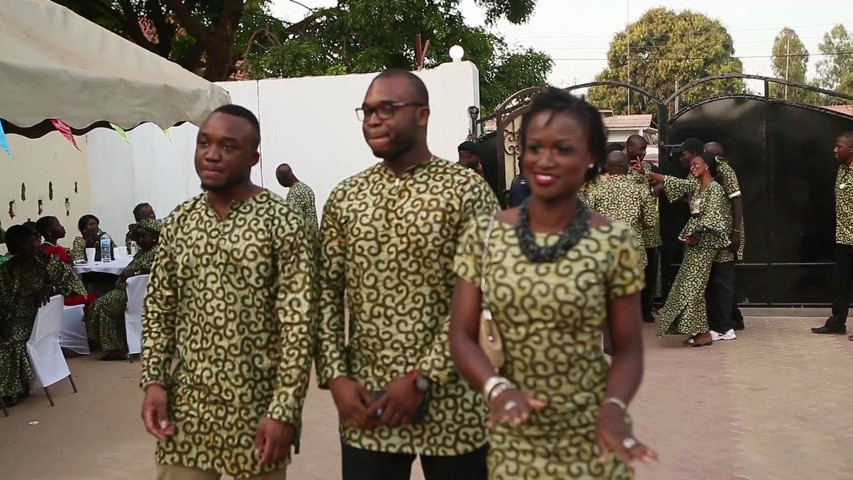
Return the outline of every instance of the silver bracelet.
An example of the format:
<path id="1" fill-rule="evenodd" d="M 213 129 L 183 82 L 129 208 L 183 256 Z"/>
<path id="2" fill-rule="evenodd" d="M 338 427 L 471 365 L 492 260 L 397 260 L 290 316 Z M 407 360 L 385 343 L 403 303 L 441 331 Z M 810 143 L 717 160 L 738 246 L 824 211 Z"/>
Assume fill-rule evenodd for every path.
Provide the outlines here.
<path id="1" fill-rule="evenodd" d="M 509 390 L 514 390 L 518 388 L 513 384 L 508 382 L 509 383 L 502 383 L 497 385 L 490 393 L 487 399 L 490 404 L 500 396 L 500 395 Z"/>
<path id="2" fill-rule="evenodd" d="M 625 402 L 620 399 L 616 397 L 608 397 L 603 401 L 602 406 L 609 404 L 612 404 L 618 407 L 624 411 L 627 412 L 627 406 Z"/>
<path id="3" fill-rule="evenodd" d="M 486 381 L 483 388 L 483 395 L 486 400 L 488 400 L 491 392 L 494 388 L 500 384 L 507 383 L 511 383 L 508 379 L 498 376 L 493 376 Z"/>

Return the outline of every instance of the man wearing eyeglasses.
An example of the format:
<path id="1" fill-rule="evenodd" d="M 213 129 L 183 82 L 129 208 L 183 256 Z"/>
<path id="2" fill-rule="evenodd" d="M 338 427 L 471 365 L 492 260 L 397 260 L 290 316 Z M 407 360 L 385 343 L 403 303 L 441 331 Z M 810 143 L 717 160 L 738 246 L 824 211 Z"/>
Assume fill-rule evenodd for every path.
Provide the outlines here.
<path id="1" fill-rule="evenodd" d="M 414 458 L 419 454 L 426 479 L 485 479 L 487 445 L 484 404 L 461 379 L 450 362 L 447 333 L 453 282 L 452 265 L 456 247 L 467 223 L 478 216 L 496 211 L 499 205 L 487 183 L 471 169 L 433 156 L 427 145 L 427 126 L 430 113 L 427 88 L 417 76 L 404 70 L 389 70 L 375 77 L 357 114 L 367 144 L 381 162 L 336 186 L 325 207 L 322 224 L 324 242 L 320 324 L 318 328 L 317 365 L 319 385 L 330 389 L 341 418 L 342 464 L 344 480 L 377 479 L 409 479 Z M 345 347 L 344 295 L 349 319 L 349 342 Z"/>

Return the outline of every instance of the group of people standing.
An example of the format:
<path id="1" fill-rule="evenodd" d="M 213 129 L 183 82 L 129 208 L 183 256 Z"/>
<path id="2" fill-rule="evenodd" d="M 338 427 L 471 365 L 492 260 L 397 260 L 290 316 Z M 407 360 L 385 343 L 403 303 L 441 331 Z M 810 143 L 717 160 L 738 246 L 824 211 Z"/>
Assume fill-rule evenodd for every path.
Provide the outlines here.
<path id="1" fill-rule="evenodd" d="M 298 450 L 302 408 L 313 363 L 319 386 L 330 391 L 339 414 L 343 479 L 407 479 L 417 455 L 428 479 L 545 478 L 631 478 L 631 463 L 656 461 L 656 454 L 635 438 L 626 410 L 641 380 L 643 366 L 640 297 L 644 277 L 637 242 L 629 226 L 600 215 L 577 200 L 581 185 L 597 176 L 605 160 L 606 135 L 600 115 L 593 106 L 556 88 L 541 93 L 524 116 L 522 142 L 532 195 L 520 207 L 500 212 L 496 196 L 476 170 L 432 155 L 426 141 L 430 113 L 428 91 L 416 74 L 391 69 L 374 78 L 357 113 L 367 145 L 381 162 L 337 185 L 325 205 L 319 236 L 299 208 L 251 182 L 250 170 L 259 160 L 260 127 L 255 116 L 241 106 L 220 106 L 199 129 L 194 163 L 205 192 L 177 207 L 164 226 L 146 300 L 143 339 L 142 416 L 147 431 L 157 438 L 156 460 L 159 479 L 284 478 L 292 450 Z M 479 317 L 489 311 L 500 331 L 505 362 L 492 365 L 478 339 Z M 600 346 L 605 322 L 612 334 L 612 359 L 609 365 Z M 277 175 L 283 184 L 296 184 L 285 167 Z"/>

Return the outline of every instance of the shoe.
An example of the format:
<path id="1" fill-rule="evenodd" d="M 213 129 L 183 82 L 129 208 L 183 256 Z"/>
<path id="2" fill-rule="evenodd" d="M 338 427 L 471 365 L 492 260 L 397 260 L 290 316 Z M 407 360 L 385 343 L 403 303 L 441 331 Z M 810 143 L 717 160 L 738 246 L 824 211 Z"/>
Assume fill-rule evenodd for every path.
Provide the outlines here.
<path id="1" fill-rule="evenodd" d="M 737 337 L 734 329 L 728 329 L 725 333 L 721 334 L 712 331 L 711 333 L 713 341 L 728 340 L 735 340 Z"/>
<path id="2" fill-rule="evenodd" d="M 823 325 L 825 326 L 811 328 L 811 332 L 815 334 L 846 334 L 847 332 L 846 325 Z"/>
<path id="3" fill-rule="evenodd" d="M 735 324 L 734 329 L 736 331 L 740 331 L 745 330 L 745 326 L 743 322 L 740 322 Z"/>

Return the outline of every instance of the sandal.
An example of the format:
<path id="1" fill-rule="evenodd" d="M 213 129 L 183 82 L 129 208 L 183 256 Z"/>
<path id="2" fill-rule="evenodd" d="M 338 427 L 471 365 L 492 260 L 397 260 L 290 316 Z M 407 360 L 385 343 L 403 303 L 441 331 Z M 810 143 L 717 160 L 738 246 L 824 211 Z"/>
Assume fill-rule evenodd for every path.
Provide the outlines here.
<path id="1" fill-rule="evenodd" d="M 713 342 L 713 337 L 708 332 L 704 334 L 698 334 L 693 337 L 693 341 L 691 345 L 693 347 L 699 347 L 710 346 Z M 701 335 L 707 335 L 707 341 L 701 342 L 698 340 Z"/>
<path id="2" fill-rule="evenodd" d="M 692 335 L 682 342 L 682 345 L 686 347 L 695 346 L 695 339 L 697 335 Z"/>

